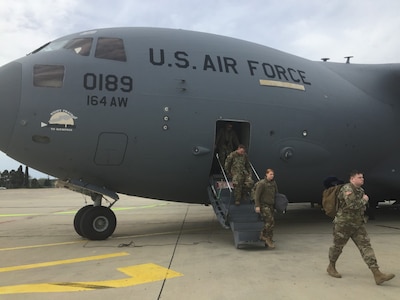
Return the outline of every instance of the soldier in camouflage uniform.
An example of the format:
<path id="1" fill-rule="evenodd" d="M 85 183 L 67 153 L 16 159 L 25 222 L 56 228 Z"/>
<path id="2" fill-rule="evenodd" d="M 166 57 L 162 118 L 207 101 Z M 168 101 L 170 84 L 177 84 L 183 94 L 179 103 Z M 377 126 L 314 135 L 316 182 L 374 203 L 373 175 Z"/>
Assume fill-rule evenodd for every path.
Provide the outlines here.
<path id="1" fill-rule="evenodd" d="M 262 218 L 264 222 L 264 227 L 260 235 L 261 240 L 265 241 L 265 245 L 272 249 L 276 247 L 273 242 L 273 230 L 275 225 L 274 216 L 274 207 L 275 195 L 278 191 L 277 185 L 274 179 L 274 171 L 271 169 L 267 169 L 266 173 L 265 178 L 258 183 L 255 188 L 255 212 L 260 213 Z"/>
<path id="2" fill-rule="evenodd" d="M 225 162 L 225 169 L 229 176 L 231 176 L 234 189 L 235 205 L 240 205 L 241 200 L 244 200 L 245 196 L 251 189 L 254 183 L 252 179 L 251 173 L 251 169 L 246 150 L 244 145 L 239 145 L 237 149 L 229 154 Z"/>
<path id="3" fill-rule="evenodd" d="M 366 221 L 364 214 L 369 198 L 364 192 L 362 186 L 364 182 L 363 174 L 355 170 L 350 173 L 350 183 L 345 184 L 340 190 L 338 198 L 339 202 L 339 209 L 335 218 L 334 217 L 333 244 L 329 250 L 329 257 L 330 263 L 327 269 L 329 275 L 336 278 L 341 278 L 341 274 L 335 269 L 335 264 L 348 240 L 351 238 L 358 248 L 361 254 L 363 259 L 373 273 L 376 284 L 380 284 L 393 278 L 395 274 L 385 274 L 380 272 L 374 252 L 371 246 L 369 238 L 364 225 Z"/>
<path id="4" fill-rule="evenodd" d="M 236 133 L 233 129 L 233 125 L 230 122 L 225 124 L 225 127 L 222 128 L 218 131 L 216 139 L 216 146 L 220 161 L 223 166 L 224 164 L 227 156 L 238 147 L 239 143 L 239 140 Z"/>

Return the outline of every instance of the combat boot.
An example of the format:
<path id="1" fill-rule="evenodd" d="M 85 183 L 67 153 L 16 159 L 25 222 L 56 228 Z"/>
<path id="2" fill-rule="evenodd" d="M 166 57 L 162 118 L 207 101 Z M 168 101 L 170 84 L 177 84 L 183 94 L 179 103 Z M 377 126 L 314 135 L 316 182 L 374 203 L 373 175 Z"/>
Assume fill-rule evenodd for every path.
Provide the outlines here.
<path id="1" fill-rule="evenodd" d="M 330 262 L 330 264 L 328 266 L 327 271 L 329 275 L 336 278 L 340 278 L 342 277 L 340 273 L 336 270 L 335 266 L 335 262 Z"/>
<path id="2" fill-rule="evenodd" d="M 379 285 L 386 281 L 388 281 L 395 277 L 395 275 L 393 274 L 385 274 L 380 272 L 379 268 L 375 267 L 377 268 L 371 268 L 372 273 L 373 273 L 376 284 Z"/>
<path id="3" fill-rule="evenodd" d="M 269 248 L 274 249 L 275 247 L 275 246 L 271 238 L 269 237 L 268 236 L 265 240 L 265 246 L 268 246 Z"/>

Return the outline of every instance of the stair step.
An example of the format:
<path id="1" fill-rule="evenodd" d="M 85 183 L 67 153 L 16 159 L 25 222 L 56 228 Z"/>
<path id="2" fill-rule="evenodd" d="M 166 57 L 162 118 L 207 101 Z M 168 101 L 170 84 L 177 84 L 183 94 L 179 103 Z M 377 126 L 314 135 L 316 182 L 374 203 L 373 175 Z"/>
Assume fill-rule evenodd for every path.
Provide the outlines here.
<path id="1" fill-rule="evenodd" d="M 259 240 L 260 231 L 235 231 L 233 232 L 234 236 L 235 247 L 240 249 L 240 246 L 250 244 L 259 244 L 263 245 L 264 243 L 263 241 Z"/>
<path id="2" fill-rule="evenodd" d="M 218 220 L 223 227 L 227 229 L 230 228 L 233 233 L 236 249 L 245 244 L 264 243 L 258 239 L 264 224 L 257 213 L 254 212 L 254 203 L 250 202 L 250 200 L 243 201 L 240 205 L 236 206 L 234 203 L 233 195 L 229 189 L 225 187 L 222 176 L 214 176 L 210 178 L 210 185 L 208 188 L 209 199 L 212 205 Z"/>
<path id="3" fill-rule="evenodd" d="M 230 222 L 230 228 L 234 231 L 257 231 L 259 235 L 264 225 L 264 223 L 262 222 L 248 223 L 234 222 Z"/>

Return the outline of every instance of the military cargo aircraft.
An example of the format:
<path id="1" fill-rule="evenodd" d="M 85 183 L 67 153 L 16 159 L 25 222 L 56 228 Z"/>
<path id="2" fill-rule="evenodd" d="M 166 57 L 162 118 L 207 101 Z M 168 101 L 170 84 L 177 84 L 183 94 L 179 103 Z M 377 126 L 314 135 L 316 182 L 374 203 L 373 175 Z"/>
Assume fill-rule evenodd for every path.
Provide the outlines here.
<path id="1" fill-rule="evenodd" d="M 117 193 L 173 201 L 208 204 L 218 198 L 215 184 L 224 173 L 215 155 L 215 142 L 217 131 L 230 121 L 242 144 L 246 145 L 253 168 L 263 175 L 266 168 L 274 168 L 279 188 L 291 202 L 319 202 L 324 180 L 332 177 L 347 180 L 349 171 L 354 168 L 364 171 L 366 179 L 365 187 L 372 200 L 397 199 L 400 193 L 400 140 L 397 135 L 400 129 L 400 64 L 373 65 L 311 61 L 261 45 L 223 36 L 183 30 L 154 28 L 112 28 L 86 31 L 62 37 L 46 44 L 28 55 L 0 67 L 0 149 L 9 156 L 29 166 L 58 178 L 68 187 L 90 195 L 94 202 L 78 211 L 73 222 L 77 233 L 89 239 L 104 239 L 113 234 L 116 224 L 116 217 L 110 208 L 102 205 L 104 196 L 118 201 Z"/>

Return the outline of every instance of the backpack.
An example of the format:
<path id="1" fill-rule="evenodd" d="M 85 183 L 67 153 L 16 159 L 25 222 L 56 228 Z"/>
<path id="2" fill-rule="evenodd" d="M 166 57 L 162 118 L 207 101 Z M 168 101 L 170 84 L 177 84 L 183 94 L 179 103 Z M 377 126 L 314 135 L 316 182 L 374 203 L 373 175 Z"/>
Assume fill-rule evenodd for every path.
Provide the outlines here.
<path id="1" fill-rule="evenodd" d="M 289 202 L 285 194 L 276 193 L 275 198 L 275 203 L 274 207 L 278 213 L 286 213 L 287 207 Z"/>
<path id="2" fill-rule="evenodd" d="M 339 208 L 339 202 L 338 198 L 339 192 L 341 188 L 344 184 L 338 184 L 340 185 L 335 185 L 324 190 L 322 194 L 322 206 L 324 210 L 326 215 L 332 218 L 334 218 Z"/>
<path id="3" fill-rule="evenodd" d="M 255 183 L 252 188 L 250 193 L 251 201 L 254 202 L 255 202 L 255 193 L 257 185 L 261 183 L 259 182 L 261 182 L 265 179 L 261 179 Z"/>

